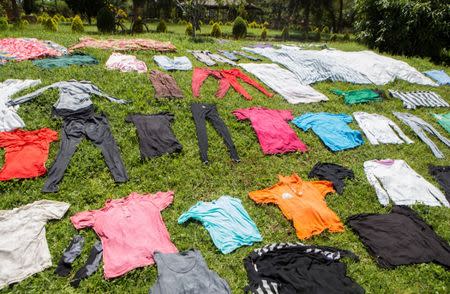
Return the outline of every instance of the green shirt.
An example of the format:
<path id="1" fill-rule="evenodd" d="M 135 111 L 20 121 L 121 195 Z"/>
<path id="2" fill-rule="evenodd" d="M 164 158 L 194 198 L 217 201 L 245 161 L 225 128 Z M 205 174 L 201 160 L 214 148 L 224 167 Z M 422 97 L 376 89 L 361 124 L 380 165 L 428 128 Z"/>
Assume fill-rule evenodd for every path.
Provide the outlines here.
<path id="1" fill-rule="evenodd" d="M 347 104 L 355 104 L 376 101 L 381 101 L 382 92 L 380 91 L 367 89 L 359 90 L 347 91 L 343 91 L 335 89 L 331 90 L 331 92 L 337 95 L 343 96 L 344 98 L 344 102 Z"/>
<path id="2" fill-rule="evenodd" d="M 59 57 L 36 60 L 33 61 L 33 64 L 36 66 L 47 69 L 65 67 L 72 65 L 93 65 L 98 64 L 98 60 L 91 56 L 87 55 L 76 54 L 74 55 L 67 55 Z"/>
<path id="3" fill-rule="evenodd" d="M 448 114 L 433 114 L 433 115 L 437 120 L 440 125 L 449 133 L 450 133 L 450 112 L 446 113 Z"/>

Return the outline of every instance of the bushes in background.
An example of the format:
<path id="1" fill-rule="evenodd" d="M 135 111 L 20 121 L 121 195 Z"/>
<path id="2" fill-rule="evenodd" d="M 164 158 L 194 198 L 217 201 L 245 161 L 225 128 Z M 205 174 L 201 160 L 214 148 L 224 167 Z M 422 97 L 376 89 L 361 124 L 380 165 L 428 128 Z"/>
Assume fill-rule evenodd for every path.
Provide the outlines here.
<path id="1" fill-rule="evenodd" d="M 4 31 L 9 29 L 9 26 L 8 21 L 6 17 L 0 17 L 0 31 Z"/>
<path id="2" fill-rule="evenodd" d="M 267 29 L 264 27 L 261 33 L 260 39 L 264 41 L 267 40 Z"/>
<path id="3" fill-rule="evenodd" d="M 221 28 L 219 24 L 220 23 L 214 23 L 212 27 L 211 33 L 210 34 L 212 37 L 219 38 L 222 36 Z"/>
<path id="4" fill-rule="evenodd" d="M 55 32 L 58 31 L 58 24 L 54 18 L 51 18 L 49 17 L 44 20 L 43 21 L 44 28 L 49 31 Z"/>
<path id="5" fill-rule="evenodd" d="M 79 15 L 77 15 L 73 18 L 71 26 L 72 33 L 73 32 L 81 33 L 84 32 L 84 26 L 82 21 Z"/>
<path id="6" fill-rule="evenodd" d="M 377 48 L 381 51 L 397 54 L 401 54 L 411 56 L 427 56 L 436 61 L 444 59 L 443 52 L 450 47 L 450 12 L 448 0 L 437 0 L 429 1 L 413 0 L 409 1 L 387 0 L 357 0 L 357 17 L 356 28 L 358 32 L 357 38 L 371 48 Z"/>
<path id="7" fill-rule="evenodd" d="M 167 31 L 167 27 L 166 22 L 162 19 L 161 19 L 157 26 L 156 31 L 159 33 L 166 33 Z"/>
<path id="8" fill-rule="evenodd" d="M 244 38 L 247 34 L 247 23 L 242 17 L 238 16 L 235 20 L 233 25 L 232 32 L 233 35 L 235 39 L 237 39 Z"/>
<path id="9" fill-rule="evenodd" d="M 98 30 L 102 33 L 110 33 L 115 31 L 115 17 L 111 10 L 106 7 L 102 7 L 99 11 L 97 15 L 97 26 Z"/>
<path id="10" fill-rule="evenodd" d="M 289 29 L 288 27 L 284 27 L 281 33 L 281 37 L 283 41 L 285 41 L 289 39 Z"/>
<path id="11" fill-rule="evenodd" d="M 187 23 L 186 27 L 185 34 L 189 36 L 193 36 L 193 34 L 194 32 L 192 23 L 188 22 L 190 23 Z"/>

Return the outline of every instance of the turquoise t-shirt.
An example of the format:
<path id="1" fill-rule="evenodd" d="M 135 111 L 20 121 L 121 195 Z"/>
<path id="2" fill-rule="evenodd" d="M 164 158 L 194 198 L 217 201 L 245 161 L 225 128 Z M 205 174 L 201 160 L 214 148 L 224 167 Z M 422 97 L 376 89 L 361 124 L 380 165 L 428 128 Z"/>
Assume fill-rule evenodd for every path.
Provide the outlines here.
<path id="1" fill-rule="evenodd" d="M 322 112 L 320 113 L 307 113 L 295 118 L 291 121 L 297 126 L 307 132 L 311 127 L 314 132 L 323 142 L 327 146 L 333 151 L 338 151 L 353 148 L 363 144 L 364 142 L 360 131 L 352 130 L 347 124 L 352 122 L 353 119 L 351 115 L 343 114 L 335 114 Z"/>
<path id="2" fill-rule="evenodd" d="M 330 91 L 337 95 L 343 96 L 344 97 L 344 101 L 345 103 L 350 105 L 352 104 L 356 104 L 368 102 L 381 101 L 382 99 L 382 92 L 377 90 L 365 89 L 360 90 L 344 91 L 334 89 Z"/>
<path id="3" fill-rule="evenodd" d="M 450 133 L 450 111 L 449 113 L 443 114 L 433 114 L 433 115 L 437 120 L 440 125 L 449 133 Z"/>
<path id="4" fill-rule="evenodd" d="M 180 224 L 184 223 L 191 218 L 201 222 L 208 231 L 215 245 L 223 254 L 227 254 L 242 246 L 246 245 L 250 246 L 255 242 L 261 242 L 262 238 L 255 224 L 241 203 L 241 200 L 228 196 L 222 196 L 217 200 L 210 202 L 199 202 L 193 206 L 179 217 L 178 222 Z"/>

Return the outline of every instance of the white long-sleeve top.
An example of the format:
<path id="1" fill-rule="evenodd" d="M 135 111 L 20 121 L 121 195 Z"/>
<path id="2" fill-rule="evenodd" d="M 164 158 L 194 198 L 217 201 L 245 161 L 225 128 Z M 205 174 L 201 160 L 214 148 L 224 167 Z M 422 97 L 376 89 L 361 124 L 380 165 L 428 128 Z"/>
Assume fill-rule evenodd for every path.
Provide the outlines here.
<path id="1" fill-rule="evenodd" d="M 417 173 L 403 160 L 398 160 L 387 159 L 383 160 L 372 160 L 364 162 L 364 168 L 368 181 L 375 189 L 379 202 L 384 206 L 389 205 L 389 198 L 397 205 L 411 205 L 420 203 L 431 206 L 443 206 L 450 207 L 450 204 L 440 190 L 430 183 Z"/>
<path id="2" fill-rule="evenodd" d="M 374 113 L 358 112 L 354 112 L 353 115 L 358 124 L 372 145 L 385 144 L 400 144 L 405 143 L 410 144 L 414 142 L 402 132 L 403 131 L 391 120 L 385 116 Z"/>

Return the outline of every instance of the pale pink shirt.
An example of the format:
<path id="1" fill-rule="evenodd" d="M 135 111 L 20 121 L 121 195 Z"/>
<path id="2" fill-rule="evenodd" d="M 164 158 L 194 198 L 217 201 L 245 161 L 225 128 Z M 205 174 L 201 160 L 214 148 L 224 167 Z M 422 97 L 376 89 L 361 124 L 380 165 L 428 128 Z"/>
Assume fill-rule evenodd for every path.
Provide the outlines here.
<path id="1" fill-rule="evenodd" d="M 112 278 L 120 276 L 136 268 L 154 264 L 154 260 L 153 256 L 155 251 L 163 253 L 174 253 L 179 252 L 172 242 L 160 212 L 173 202 L 174 192 L 169 191 L 167 192 L 158 192 L 152 195 L 151 194 L 141 195 L 137 193 L 131 193 L 128 197 L 119 199 L 108 200 L 102 209 L 82 212 L 78 213 L 70 218 L 74 226 L 78 229 L 92 227 L 96 233 L 101 238 L 103 249 L 104 271 L 105 278 Z"/>
<path id="2" fill-rule="evenodd" d="M 135 71 L 139 73 L 143 73 L 147 72 L 147 67 L 145 63 L 134 56 L 132 55 L 126 55 L 118 53 L 112 53 L 112 54 L 109 58 L 106 63 L 106 67 L 109 69 L 115 69 L 119 70 L 123 72 L 130 72 Z"/>

